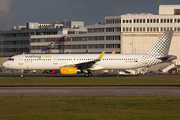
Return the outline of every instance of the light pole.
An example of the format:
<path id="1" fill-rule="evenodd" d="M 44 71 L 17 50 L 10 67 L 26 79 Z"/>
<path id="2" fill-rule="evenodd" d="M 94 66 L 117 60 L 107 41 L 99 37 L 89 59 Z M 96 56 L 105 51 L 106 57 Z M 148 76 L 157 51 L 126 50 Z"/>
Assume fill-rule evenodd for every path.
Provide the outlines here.
<path id="1" fill-rule="evenodd" d="M 133 53 L 133 35 L 132 37 L 132 55 Z"/>

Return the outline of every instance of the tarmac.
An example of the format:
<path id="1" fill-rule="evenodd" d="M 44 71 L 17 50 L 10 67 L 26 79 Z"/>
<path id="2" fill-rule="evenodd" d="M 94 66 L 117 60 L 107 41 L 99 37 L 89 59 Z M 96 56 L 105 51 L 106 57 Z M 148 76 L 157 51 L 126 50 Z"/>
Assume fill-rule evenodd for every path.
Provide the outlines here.
<path id="1" fill-rule="evenodd" d="M 56 86 L 32 87 L 28 87 L 24 86 L 24 87 L 17 86 L 15 87 L 0 87 L 0 96 L 180 96 L 180 86 Z M 93 77 L 168 77 L 173 78 L 178 77 L 179 79 L 180 75 L 179 74 L 175 75 L 168 75 L 160 74 L 162 75 L 151 74 L 135 76 L 133 75 L 121 75 L 117 76 L 117 74 L 101 74 L 93 74 Z M 83 74 L 71 75 L 51 74 L 39 74 L 35 73 L 33 74 L 24 74 L 24 77 L 84 77 L 84 75 Z M 8 74 L 2 73 L 4 74 L 0 74 L 0 77 L 20 77 L 20 74 Z"/>
<path id="2" fill-rule="evenodd" d="M 168 75 L 162 74 L 154 74 L 138 75 L 118 75 L 113 73 L 107 74 L 99 73 L 95 73 L 91 76 L 94 77 L 169 77 L 173 78 L 178 77 L 179 79 L 180 75 L 180 74 L 166 74 Z M 59 73 L 55 74 L 43 73 L 32 73 L 30 74 L 26 73 L 25 72 L 24 77 L 84 77 L 84 74 L 67 75 L 62 75 Z M 19 73 L 2 73 L 1 72 L 0 77 L 20 77 L 21 74 Z"/>
<path id="3" fill-rule="evenodd" d="M 0 87 L 0 96 L 180 96 L 180 87 L 178 86 L 62 86 L 58 87 Z"/>

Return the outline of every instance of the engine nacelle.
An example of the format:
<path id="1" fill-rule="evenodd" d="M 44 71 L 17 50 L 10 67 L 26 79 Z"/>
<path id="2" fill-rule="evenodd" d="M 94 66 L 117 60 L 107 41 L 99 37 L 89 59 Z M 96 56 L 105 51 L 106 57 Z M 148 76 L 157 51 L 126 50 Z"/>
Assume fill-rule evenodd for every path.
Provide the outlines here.
<path id="1" fill-rule="evenodd" d="M 60 69 L 60 73 L 63 74 L 68 75 L 75 74 L 79 74 L 80 73 L 80 69 L 79 71 L 76 67 L 72 67 L 66 66 L 65 67 L 61 67 Z"/>

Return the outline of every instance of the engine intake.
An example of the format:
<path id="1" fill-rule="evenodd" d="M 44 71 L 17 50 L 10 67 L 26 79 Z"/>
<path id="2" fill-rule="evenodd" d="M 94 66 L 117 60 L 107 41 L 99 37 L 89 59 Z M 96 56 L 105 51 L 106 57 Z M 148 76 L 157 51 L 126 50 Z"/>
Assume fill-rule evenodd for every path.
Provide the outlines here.
<path id="1" fill-rule="evenodd" d="M 66 75 L 79 74 L 80 73 L 80 69 L 79 71 L 76 67 L 72 67 L 66 66 L 65 67 L 61 67 L 60 69 L 60 73 Z"/>

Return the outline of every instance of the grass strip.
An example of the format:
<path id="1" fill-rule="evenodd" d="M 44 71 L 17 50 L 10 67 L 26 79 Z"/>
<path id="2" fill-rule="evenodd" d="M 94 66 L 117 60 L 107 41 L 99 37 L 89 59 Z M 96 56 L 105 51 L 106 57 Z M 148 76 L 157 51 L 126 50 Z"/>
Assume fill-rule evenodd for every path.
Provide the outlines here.
<path id="1" fill-rule="evenodd" d="M 20 96 L 18 97 L 0 97 L 0 118 L 6 120 L 34 120 L 49 119 L 54 120 L 52 119 L 71 120 L 111 120 L 130 120 L 134 119 L 143 120 L 180 120 L 180 97 L 122 97 L 92 97 L 58 97 L 52 96 L 42 97 L 44 96 L 38 97 L 30 97 Z"/>
<path id="2" fill-rule="evenodd" d="M 4 77 L 0 78 L 0 86 L 135 86 L 157 86 L 180 86 L 180 78 L 148 78 L 132 77 L 120 78 L 122 77 L 116 78 L 118 77 L 93 77 L 89 78 L 75 77 L 47 77 L 49 78 L 43 77 L 25 77 L 21 78 L 17 77 Z"/>

